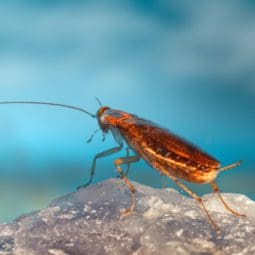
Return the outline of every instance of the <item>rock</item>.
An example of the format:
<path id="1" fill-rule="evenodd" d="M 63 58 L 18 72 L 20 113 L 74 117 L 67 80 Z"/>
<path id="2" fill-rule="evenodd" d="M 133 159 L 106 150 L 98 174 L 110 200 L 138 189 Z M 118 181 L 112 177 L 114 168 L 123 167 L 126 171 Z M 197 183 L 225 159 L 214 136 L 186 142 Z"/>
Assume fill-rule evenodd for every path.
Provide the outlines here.
<path id="1" fill-rule="evenodd" d="M 217 224 L 221 229 L 221 235 L 217 235 L 208 222 L 204 213 L 193 199 L 184 196 L 172 189 L 166 189 L 160 190 L 134 183 L 137 191 L 137 205 L 133 214 L 127 217 L 120 217 L 120 210 L 128 207 L 131 202 L 131 195 L 121 179 L 112 179 L 85 188 L 55 200 L 45 209 L 25 215 L 8 224 L 0 224 L 0 254 L 30 255 L 64 255 L 68 254 L 81 255 L 91 254 L 95 255 L 116 254 L 150 255 L 167 254 L 175 255 L 184 254 L 255 254 L 255 202 L 243 195 L 235 194 L 222 194 L 233 208 L 247 215 L 246 219 L 227 213 L 214 194 L 206 194 L 203 198 L 210 213 Z"/>

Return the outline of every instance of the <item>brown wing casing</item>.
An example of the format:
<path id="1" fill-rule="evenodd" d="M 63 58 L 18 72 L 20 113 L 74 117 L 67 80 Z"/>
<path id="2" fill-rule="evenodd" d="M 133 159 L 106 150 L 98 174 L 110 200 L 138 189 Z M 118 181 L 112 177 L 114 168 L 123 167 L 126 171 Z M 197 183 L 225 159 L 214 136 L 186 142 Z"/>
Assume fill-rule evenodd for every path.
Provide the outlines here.
<path id="1" fill-rule="evenodd" d="M 131 147 L 147 161 L 154 169 L 166 171 L 178 177 L 191 182 L 200 183 L 206 183 L 212 181 L 217 175 L 220 164 L 218 161 L 198 148 L 181 138 L 171 133 L 167 130 L 150 121 L 139 118 L 136 116 L 122 111 L 122 118 L 115 119 L 108 115 L 109 117 L 108 121 L 116 126 L 127 143 Z"/>

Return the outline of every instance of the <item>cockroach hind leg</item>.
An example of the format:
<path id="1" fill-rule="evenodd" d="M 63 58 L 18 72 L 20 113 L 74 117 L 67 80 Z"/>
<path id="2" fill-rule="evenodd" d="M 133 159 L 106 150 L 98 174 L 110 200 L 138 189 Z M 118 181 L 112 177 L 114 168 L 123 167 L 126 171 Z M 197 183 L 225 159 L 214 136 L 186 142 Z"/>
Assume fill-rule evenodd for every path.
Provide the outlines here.
<path id="1" fill-rule="evenodd" d="M 207 217 L 208 221 L 212 227 L 216 232 L 219 235 L 221 231 L 220 230 L 220 229 L 216 224 L 210 215 L 207 209 L 204 204 L 203 200 L 192 191 L 175 177 L 162 169 L 161 172 L 165 175 L 169 177 L 171 179 L 182 189 L 198 202 L 198 203 L 205 213 Z"/>
<path id="2" fill-rule="evenodd" d="M 241 214 L 238 212 L 237 212 L 231 208 L 229 206 L 226 201 L 225 201 L 221 195 L 220 191 L 216 183 L 214 182 L 216 181 L 214 181 L 210 183 L 212 188 L 214 192 L 218 197 L 219 199 L 226 209 L 234 215 L 240 217 L 246 217 L 246 215 L 242 214 Z"/>
<path id="3" fill-rule="evenodd" d="M 217 235 L 220 235 L 221 234 L 221 230 L 220 229 L 216 224 L 210 215 L 207 209 L 204 204 L 204 203 L 200 197 L 197 197 L 200 199 L 196 199 L 195 197 L 195 199 L 199 204 L 202 209 L 203 209 L 207 216 L 209 222 L 213 229 L 216 231 Z"/>

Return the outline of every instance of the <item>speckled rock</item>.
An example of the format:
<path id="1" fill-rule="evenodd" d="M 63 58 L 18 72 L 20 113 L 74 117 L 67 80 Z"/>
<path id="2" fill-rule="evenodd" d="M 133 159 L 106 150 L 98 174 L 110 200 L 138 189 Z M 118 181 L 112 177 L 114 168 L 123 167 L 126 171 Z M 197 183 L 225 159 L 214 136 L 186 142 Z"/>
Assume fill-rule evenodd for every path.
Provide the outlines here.
<path id="1" fill-rule="evenodd" d="M 255 202 L 243 195 L 235 194 L 223 194 L 224 198 L 237 210 L 247 215 L 246 219 L 237 217 L 226 212 L 224 208 L 213 194 L 205 195 L 203 198 L 209 211 L 221 230 L 221 235 L 217 235 L 208 223 L 204 214 L 194 200 L 180 194 L 172 189 L 160 190 L 134 183 L 137 191 L 137 206 L 133 215 L 126 217 L 120 217 L 120 211 L 130 205 L 131 199 L 130 193 L 120 179 L 110 179 L 99 184 L 90 186 L 55 200 L 45 209 L 25 215 L 10 223 L 0 225 L 0 254 L 30 255 L 60 255 L 71 254 L 78 255 L 131 254 L 135 255 L 178 254 L 255 254 Z"/>

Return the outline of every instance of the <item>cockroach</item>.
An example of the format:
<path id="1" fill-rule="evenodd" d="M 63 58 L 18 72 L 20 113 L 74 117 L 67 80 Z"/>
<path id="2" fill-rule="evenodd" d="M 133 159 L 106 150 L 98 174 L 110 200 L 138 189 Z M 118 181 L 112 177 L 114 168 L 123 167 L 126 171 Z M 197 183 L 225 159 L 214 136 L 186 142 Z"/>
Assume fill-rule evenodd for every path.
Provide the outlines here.
<path id="1" fill-rule="evenodd" d="M 96 161 L 101 158 L 111 155 L 118 152 L 122 149 L 125 142 L 130 149 L 134 152 L 134 156 L 129 156 L 117 158 L 114 162 L 116 169 L 132 194 L 132 205 L 121 214 L 126 216 L 132 213 L 136 205 L 135 188 L 121 168 L 122 164 L 131 164 L 138 161 L 142 158 L 153 168 L 159 171 L 163 176 L 167 176 L 172 180 L 183 190 L 196 200 L 205 213 L 211 225 L 219 234 L 220 230 L 210 215 L 201 198 L 193 192 L 178 179 L 182 179 L 193 183 L 204 184 L 209 183 L 221 202 L 227 210 L 236 216 L 245 216 L 230 208 L 221 195 L 215 180 L 219 172 L 231 169 L 240 165 L 241 161 L 222 167 L 219 161 L 202 150 L 166 129 L 149 120 L 138 117 L 137 115 L 122 111 L 113 109 L 107 106 L 103 106 L 97 98 L 97 100 L 101 106 L 95 115 L 81 108 L 70 105 L 46 102 L 26 101 L 2 101 L 0 104 L 34 104 L 56 106 L 68 108 L 80 111 L 87 114 L 92 117 L 97 119 L 100 129 L 104 135 L 110 132 L 113 136 L 117 144 L 116 147 L 109 149 L 95 155 L 90 172 L 90 177 L 87 183 L 77 188 L 87 187 L 92 182 L 96 167 Z M 88 141 L 92 140 L 94 133 Z"/>

